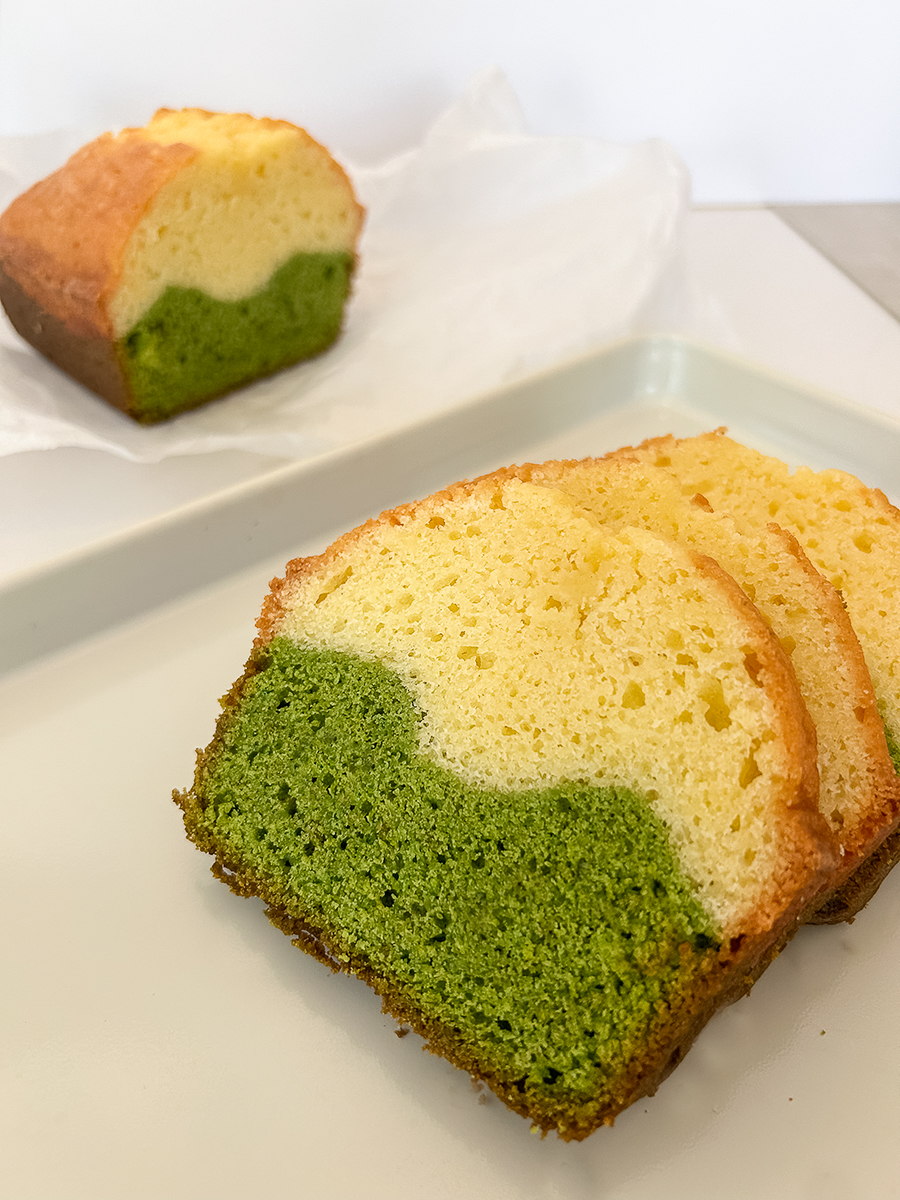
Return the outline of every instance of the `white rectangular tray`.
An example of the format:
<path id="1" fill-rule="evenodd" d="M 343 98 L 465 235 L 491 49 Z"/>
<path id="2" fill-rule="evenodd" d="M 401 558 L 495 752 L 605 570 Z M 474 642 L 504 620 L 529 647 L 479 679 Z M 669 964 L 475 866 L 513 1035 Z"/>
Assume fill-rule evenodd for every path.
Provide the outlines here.
<path id="1" fill-rule="evenodd" d="M 898 1196 L 897 1137 L 900 1117 L 900 871 L 852 926 L 804 929 L 744 1001 L 718 1014 L 660 1092 L 578 1146 L 532 1137 L 526 1122 L 472 1089 L 466 1076 L 422 1052 L 415 1035 L 397 1040 L 375 997 L 356 980 L 330 974 L 266 922 L 260 904 L 235 897 L 209 875 L 207 858 L 186 842 L 169 792 L 191 778 L 194 747 L 209 741 L 219 696 L 240 672 L 267 579 L 291 553 L 317 551 L 334 534 L 385 506 L 510 460 L 599 453 L 657 432 L 689 433 L 727 423 L 736 436 L 795 461 L 846 467 L 897 495 L 898 424 L 675 339 L 634 341 L 389 438 L 231 490 L 22 576 L 2 597 L 5 679 L 0 681 L 0 939 L 0 1194 L 22 1200 L 222 1200 L 265 1196 L 267 1200 L 588 1200 L 823 1200 Z"/>
<path id="2" fill-rule="evenodd" d="M 328 530 L 351 527 L 367 517 L 455 481 L 522 458 L 581 457 L 667 431 L 684 435 L 727 424 L 734 436 L 798 462 L 843 467 L 886 491 L 900 492 L 900 422 L 741 363 L 724 354 L 671 337 L 623 340 L 612 348 L 485 397 L 478 397 L 409 428 L 272 471 L 17 574 L 0 583 L 0 674 L 275 555 L 286 556 Z"/>

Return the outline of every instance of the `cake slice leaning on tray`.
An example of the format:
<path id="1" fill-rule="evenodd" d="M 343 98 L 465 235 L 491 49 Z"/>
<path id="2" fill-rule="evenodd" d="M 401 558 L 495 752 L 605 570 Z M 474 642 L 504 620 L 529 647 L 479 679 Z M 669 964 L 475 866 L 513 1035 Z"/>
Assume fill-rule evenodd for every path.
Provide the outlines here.
<path id="1" fill-rule="evenodd" d="M 789 662 L 763 618 L 730 576 L 709 559 L 638 528 L 612 532 L 564 492 L 498 474 L 390 512 L 346 535 L 320 557 L 294 561 L 272 587 L 244 675 L 227 695 L 212 744 L 200 754 L 193 788 L 177 796 L 190 839 L 217 859 L 212 869 L 238 893 L 263 897 L 273 921 L 322 962 L 360 975 L 382 996 L 385 1009 L 420 1032 L 432 1049 L 484 1082 L 514 1110 L 566 1139 L 581 1138 L 659 1085 L 716 1007 L 743 994 L 795 927 L 837 866 L 837 846 L 818 810 L 815 737 Z"/>
<path id="2" fill-rule="evenodd" d="M 347 176 L 324 147 L 289 122 L 196 110 L 160 110 L 147 126 L 104 135 L 76 152 L 60 169 L 19 196 L 0 217 L 0 298 L 16 330 L 46 357 L 115 406 L 144 423 L 157 422 L 327 349 L 340 333 L 363 215 Z"/>
<path id="3" fill-rule="evenodd" d="M 900 769 L 900 513 L 879 490 L 867 487 L 852 475 L 838 470 L 815 471 L 803 466 L 793 472 L 784 462 L 737 443 L 718 431 L 690 438 L 659 437 L 616 454 L 671 470 L 686 496 L 701 493 L 717 513 L 727 513 L 762 530 L 771 521 L 794 535 L 816 568 L 837 590 L 858 638 L 870 674 L 885 744 L 880 754 L 889 753 L 895 769 Z M 868 901 L 900 857 L 900 804 L 896 778 L 891 788 L 878 788 L 838 835 L 859 861 L 858 867 L 814 918 L 821 923 L 851 919 Z M 846 729 L 848 750 L 855 750 L 854 743 L 869 720 L 868 707 Z M 861 760 L 859 770 L 868 769 Z"/>
<path id="4" fill-rule="evenodd" d="M 641 526 L 712 557 L 735 578 L 760 610 L 791 657 L 805 703 L 816 726 L 820 783 L 820 808 L 842 848 L 842 863 L 822 901 L 822 916 L 811 915 L 811 921 L 832 920 L 845 906 L 844 885 L 870 858 L 885 837 L 885 828 L 900 810 L 900 780 L 892 764 L 869 672 L 858 640 L 838 592 L 810 562 L 794 535 L 774 524 L 753 523 L 713 511 L 705 498 L 682 486 L 671 471 L 651 463 L 608 458 L 515 467 L 510 475 L 564 490 L 609 527 Z"/>

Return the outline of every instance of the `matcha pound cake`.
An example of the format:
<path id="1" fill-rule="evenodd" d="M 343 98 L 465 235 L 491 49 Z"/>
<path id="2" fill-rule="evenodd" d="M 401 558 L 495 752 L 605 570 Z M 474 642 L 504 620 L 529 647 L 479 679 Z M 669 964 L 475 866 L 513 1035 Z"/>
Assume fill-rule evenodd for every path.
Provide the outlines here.
<path id="1" fill-rule="evenodd" d="M 791 658 L 804 700 L 816 727 L 820 784 L 820 808 L 842 848 L 841 866 L 831 883 L 835 893 L 874 854 L 885 835 L 885 820 L 900 806 L 900 780 L 890 758 L 872 684 L 861 648 L 839 593 L 812 564 L 792 534 L 773 523 L 755 525 L 743 518 L 715 512 L 703 497 L 685 490 L 669 469 L 646 462 L 591 459 L 514 468 L 517 477 L 564 490 L 612 529 L 636 524 L 714 558 L 741 586 L 762 613 Z M 822 898 L 826 916 L 835 909 L 830 896 Z"/>
<path id="2" fill-rule="evenodd" d="M 162 110 L 144 127 L 105 135 L 81 149 L 59 170 L 24 193 L 0 216 L 0 299 L 16 330 L 46 357 L 102 397 L 142 423 L 158 422 L 327 349 L 340 333 L 363 215 L 347 176 L 324 148 L 289 122 L 191 110 Z"/>
<path id="3" fill-rule="evenodd" d="M 658 438 L 618 453 L 666 468 L 676 476 L 685 494 L 703 493 L 716 512 L 729 513 L 762 529 L 771 521 L 794 535 L 814 565 L 839 593 L 858 638 L 870 674 L 879 717 L 878 740 L 900 770 L 900 513 L 879 490 L 869 488 L 851 475 L 837 470 L 814 471 L 804 466 L 793 472 L 785 463 L 735 442 L 719 431 L 687 439 Z M 816 915 L 820 923 L 850 919 L 866 904 L 900 856 L 900 796 L 895 778 L 891 787 L 877 786 L 867 806 L 857 810 L 841 839 L 858 863 L 852 875 Z M 871 705 L 862 705 L 845 729 L 848 751 L 854 752 L 863 726 L 871 743 Z M 872 758 L 858 760 L 858 770 L 872 775 Z"/>
<path id="4" fill-rule="evenodd" d="M 566 492 L 498 474 L 389 513 L 345 536 L 320 557 L 292 562 L 267 599 L 247 671 L 225 698 L 214 740 L 199 756 L 193 788 L 177 796 L 190 839 L 217 859 L 212 870 L 238 893 L 263 897 L 273 921 L 321 961 L 364 978 L 383 998 L 384 1008 L 542 1129 L 578 1140 L 659 1085 L 716 1007 L 741 995 L 790 934 L 837 866 L 837 847 L 818 809 L 815 737 L 787 657 L 758 612 L 730 576 L 709 559 L 641 529 L 610 530 Z"/>

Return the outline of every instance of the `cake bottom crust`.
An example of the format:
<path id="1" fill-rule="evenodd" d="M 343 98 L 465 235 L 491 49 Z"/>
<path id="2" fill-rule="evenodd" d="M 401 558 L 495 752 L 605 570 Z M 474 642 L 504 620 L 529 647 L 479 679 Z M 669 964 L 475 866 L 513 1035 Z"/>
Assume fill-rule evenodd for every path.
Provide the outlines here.
<path id="1" fill-rule="evenodd" d="M 896 826 L 874 851 L 857 867 L 846 881 L 828 897 L 826 901 L 809 916 L 808 924 L 836 924 L 853 921 L 874 896 L 895 865 L 900 861 L 900 827 Z"/>

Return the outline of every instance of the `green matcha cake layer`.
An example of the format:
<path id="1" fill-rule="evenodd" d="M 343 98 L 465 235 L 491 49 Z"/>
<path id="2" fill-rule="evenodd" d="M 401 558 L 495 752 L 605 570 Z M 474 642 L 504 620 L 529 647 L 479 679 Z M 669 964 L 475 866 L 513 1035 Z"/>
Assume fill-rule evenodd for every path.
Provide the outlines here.
<path id="1" fill-rule="evenodd" d="M 685 987 L 709 964 L 719 936 L 670 846 L 665 828 L 642 797 L 624 790 L 572 784 L 507 793 L 470 786 L 420 753 L 413 700 L 396 675 L 378 664 L 277 639 L 261 652 L 241 701 L 202 771 L 202 803 L 187 801 L 187 827 L 198 844 L 208 843 L 262 895 L 290 895 L 287 915 L 323 932 L 331 955 L 390 983 L 386 1003 L 453 1030 L 458 1056 L 522 1095 L 530 1111 L 555 1125 L 587 1120 L 616 1100 L 621 1072 L 653 1034 L 661 1011 L 680 1007 Z"/>
<path id="2" fill-rule="evenodd" d="M 142 422 L 156 422 L 186 408 L 193 407 L 257 378 L 269 375 L 294 362 L 314 356 L 328 348 L 340 333 L 344 303 L 348 296 L 353 265 L 352 254 L 338 252 L 298 254 L 277 270 L 263 289 L 245 299 L 233 301 L 216 300 L 197 289 L 169 287 L 116 346 L 135 396 L 133 414 Z"/>
<path id="3" fill-rule="evenodd" d="M 886 723 L 883 726 L 889 755 L 896 771 L 900 774 L 900 743 Z"/>

